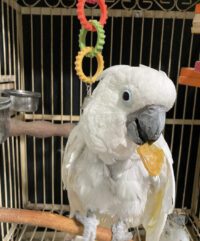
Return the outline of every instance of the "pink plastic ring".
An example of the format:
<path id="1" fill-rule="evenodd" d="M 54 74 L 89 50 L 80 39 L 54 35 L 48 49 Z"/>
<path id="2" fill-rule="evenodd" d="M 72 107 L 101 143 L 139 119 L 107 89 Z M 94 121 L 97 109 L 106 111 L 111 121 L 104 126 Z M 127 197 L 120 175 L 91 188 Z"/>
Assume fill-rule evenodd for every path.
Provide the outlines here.
<path id="1" fill-rule="evenodd" d="M 86 0 L 86 3 L 92 4 L 96 4 L 97 2 L 97 0 Z"/>
<path id="2" fill-rule="evenodd" d="M 77 7 L 77 14 L 79 21 L 80 19 L 81 26 L 82 24 L 84 28 L 89 31 L 96 31 L 95 27 L 88 21 L 85 15 L 84 10 L 84 6 L 86 2 L 86 0 L 78 0 Z M 108 17 L 107 11 L 107 7 L 105 3 L 105 0 L 98 0 L 97 2 L 100 8 L 101 12 L 100 21 L 99 21 L 102 26 L 104 26 Z"/>

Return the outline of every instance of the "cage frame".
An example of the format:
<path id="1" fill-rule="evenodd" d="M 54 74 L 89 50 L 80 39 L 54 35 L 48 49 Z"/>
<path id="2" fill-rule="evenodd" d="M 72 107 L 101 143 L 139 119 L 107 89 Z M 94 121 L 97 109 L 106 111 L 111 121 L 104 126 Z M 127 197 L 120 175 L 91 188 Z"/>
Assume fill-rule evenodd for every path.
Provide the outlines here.
<path id="1" fill-rule="evenodd" d="M 7 88 L 18 88 L 25 89 L 24 56 L 23 29 L 23 15 L 28 15 L 32 16 L 36 15 L 47 16 L 63 16 L 69 16 L 73 17 L 76 16 L 76 11 L 74 7 L 75 1 L 67 8 L 54 6 L 38 7 L 33 5 L 21 7 L 15 0 L 1 0 L 1 5 L 7 5 L 7 28 L 9 29 L 8 36 L 8 52 L 9 60 L 7 60 L 5 43 L 6 35 L 4 27 L 2 29 L 3 40 L 4 63 L 8 61 L 9 74 L 1 75 L 1 63 L 0 66 L 0 90 Z M 6 166 L 6 156 L 7 154 L 9 163 L 8 172 L 11 173 L 11 153 L 16 152 L 19 160 L 15 160 L 18 167 L 17 175 L 18 181 L 21 185 L 21 194 L 16 195 L 13 199 L 20 205 L 15 207 L 43 210 L 48 210 L 52 212 L 57 211 L 61 213 L 69 211 L 69 206 L 62 204 L 60 205 L 54 204 L 31 203 L 28 196 L 27 147 L 27 136 L 21 136 L 18 138 L 11 137 L 6 143 L 2 145 L 3 151 L 3 157 L 4 169 Z M 126 18 L 141 18 L 144 22 L 144 18 L 163 19 L 184 19 L 184 21 L 192 19 L 195 14 L 191 11 L 186 11 L 193 7 L 197 1 L 193 1 L 189 5 L 185 4 L 184 12 L 178 5 L 177 1 L 174 1 L 174 5 L 170 7 L 170 11 L 164 7 L 167 1 L 162 1 L 161 5 L 158 4 L 158 1 L 154 1 L 160 6 L 158 10 L 148 10 L 149 7 L 145 8 L 141 7 L 139 1 L 135 1 L 135 5 L 129 8 L 125 5 L 131 1 L 121 1 L 123 9 L 114 9 L 115 5 L 120 2 L 119 0 L 115 1 L 107 1 L 109 4 L 109 15 L 112 19 L 120 17 L 123 19 Z M 191 215 L 190 221 L 198 231 L 200 227 L 199 221 L 200 213 L 198 218 L 196 215 L 199 203 L 199 185 L 198 185 L 200 174 L 200 141 L 199 139 L 198 148 L 198 157 L 196 163 L 194 182 L 195 184 L 193 189 L 191 210 L 184 210 L 185 215 Z M 29 114 L 23 113 L 13 117 L 24 121 L 47 120 L 53 123 L 57 121 L 63 123 L 67 121 L 72 122 L 77 122 L 79 119 L 79 115 L 74 115 L 72 110 L 73 108 L 73 101 L 71 98 L 71 111 L 69 115 L 64 115 L 62 112 L 60 115 L 54 114 Z M 185 125 L 191 125 L 191 129 L 195 126 L 200 126 L 200 119 L 178 119 L 173 117 L 174 118 L 168 118 L 166 124 L 174 126 L 172 135 L 174 135 L 174 129 L 176 125 L 181 125 L 181 133 L 183 133 Z M 18 225 L 1 224 L 1 232 L 6 234 L 3 240 L 10 240 L 15 233 L 18 227 Z M 8 14 L 10 8 L 15 11 L 16 19 L 14 20 L 14 13 L 12 12 L 11 17 L 14 27 L 14 23 L 16 20 L 16 46 L 14 40 L 11 44 L 10 34 L 15 35 L 14 30 L 9 28 L 9 19 Z M 86 16 L 98 16 L 98 11 L 95 7 L 94 9 L 86 9 Z M 5 191 L 8 181 L 10 185 L 9 191 L 12 192 L 12 182 L 9 177 L 6 176 L 4 186 Z M 5 13 L 3 10 L 1 25 L 5 27 Z M 5 198 L 5 207 L 8 207 L 7 192 L 6 190 Z M 195 88 L 194 104 L 197 98 L 197 88 Z M 21 234 L 25 233 L 27 226 L 23 226 Z M 122 51 L 121 49 L 119 62 L 122 63 Z M 12 74 L 11 65 L 11 58 L 14 66 Z M 70 82 L 72 82 L 73 77 L 71 71 L 70 76 Z M 0 207 L 2 204 L 2 197 L 0 194 Z M 189 95 L 187 86 L 185 96 Z M 179 60 L 178 69 L 182 66 Z M 175 106 L 174 114 L 176 113 L 177 104 Z M 34 74 L 32 71 L 32 80 L 34 80 Z M 181 154 L 179 154 L 179 165 L 181 158 Z M 72 41 L 73 34 L 69 37 Z M 84 88 L 83 87 L 81 82 L 80 89 Z M 11 48 L 13 51 L 13 57 L 11 53 Z M 4 175 L 7 176 L 5 168 Z M 133 10 L 136 6 L 139 9 Z M 6 73 L 7 71 L 6 66 L 4 66 Z M 181 139 L 183 139 L 183 134 L 181 134 Z M 73 61 L 71 55 L 71 64 Z M 177 84 L 176 86 L 177 90 L 179 88 Z M 192 45 L 193 38 L 192 37 L 191 44 Z M 70 89 L 72 92 L 72 84 Z M 187 106 L 185 102 L 183 106 Z M 190 146 L 191 144 L 191 136 L 190 138 Z M 176 8 L 175 11 L 171 9 Z M 140 62 L 142 57 L 140 55 Z M 61 3 L 63 1 L 57 1 Z M 123 32 L 123 26 L 121 31 Z M 6 150 L 9 152 L 6 154 Z M 113 25 L 114 20 L 112 20 Z M 32 34 L 33 29 L 31 29 Z"/>

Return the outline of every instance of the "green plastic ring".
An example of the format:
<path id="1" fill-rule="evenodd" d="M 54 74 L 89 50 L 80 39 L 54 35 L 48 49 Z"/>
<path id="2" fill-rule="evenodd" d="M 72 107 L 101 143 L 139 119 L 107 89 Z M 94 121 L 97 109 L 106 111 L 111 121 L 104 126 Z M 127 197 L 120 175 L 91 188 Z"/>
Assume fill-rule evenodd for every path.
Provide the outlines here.
<path id="1" fill-rule="evenodd" d="M 93 51 L 88 54 L 87 57 L 92 57 L 92 58 L 96 56 L 98 54 L 96 53 L 102 52 L 103 48 L 103 46 L 105 43 L 105 32 L 101 24 L 96 20 L 90 20 L 89 22 L 96 28 L 97 32 L 97 41 L 95 47 L 94 46 Z M 82 51 L 86 46 L 86 37 L 88 30 L 82 27 L 81 31 L 80 29 L 79 40 L 79 46 Z"/>

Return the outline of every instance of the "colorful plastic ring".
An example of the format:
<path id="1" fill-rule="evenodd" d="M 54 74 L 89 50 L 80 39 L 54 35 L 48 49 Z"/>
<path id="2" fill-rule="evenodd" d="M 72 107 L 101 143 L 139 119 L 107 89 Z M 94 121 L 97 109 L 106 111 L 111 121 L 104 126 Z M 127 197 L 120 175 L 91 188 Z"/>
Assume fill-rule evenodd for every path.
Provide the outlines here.
<path id="1" fill-rule="evenodd" d="M 86 3 L 92 4 L 96 4 L 97 2 L 97 0 L 86 0 Z"/>
<path id="2" fill-rule="evenodd" d="M 82 67 L 83 58 L 89 53 L 93 51 L 93 48 L 91 47 L 87 47 L 80 51 L 79 52 L 77 56 L 76 55 L 75 68 L 76 72 L 80 79 L 81 80 L 86 83 L 90 84 L 94 83 L 97 79 L 99 75 L 100 75 L 104 68 L 104 64 L 103 57 L 101 54 L 102 53 L 97 53 L 97 55 L 96 55 L 98 67 L 96 73 L 91 77 L 86 76 L 83 72 Z"/>
<path id="3" fill-rule="evenodd" d="M 105 43 L 105 32 L 101 24 L 96 20 L 90 20 L 89 23 L 90 21 L 95 28 L 96 28 L 97 32 L 97 41 L 95 47 L 94 46 L 93 51 L 88 54 L 87 57 L 91 57 L 93 58 L 98 52 L 102 52 L 103 48 L 103 46 Z M 86 29 L 82 28 L 80 31 L 79 38 L 79 46 L 82 51 L 86 46 L 86 36 L 88 32 Z"/>
<path id="4" fill-rule="evenodd" d="M 84 12 L 84 7 L 86 0 L 78 0 L 77 7 L 77 14 L 78 18 L 80 21 L 81 25 L 83 25 L 83 27 L 89 31 L 96 31 L 95 27 L 93 26 L 92 25 L 87 19 Z M 99 21 L 102 26 L 105 24 L 108 16 L 107 11 L 107 7 L 105 3 L 105 0 L 98 0 L 98 2 L 97 2 L 100 8 L 101 12 L 100 21 Z"/>

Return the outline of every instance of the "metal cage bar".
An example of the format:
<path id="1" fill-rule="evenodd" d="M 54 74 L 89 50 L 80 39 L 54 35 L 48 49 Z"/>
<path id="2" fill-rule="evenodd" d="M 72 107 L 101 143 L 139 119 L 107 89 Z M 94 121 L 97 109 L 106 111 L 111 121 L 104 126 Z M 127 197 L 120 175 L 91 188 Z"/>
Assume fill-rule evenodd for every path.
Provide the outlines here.
<path id="1" fill-rule="evenodd" d="M 5 88 L 3 82 L 5 81 L 13 85 L 7 85 L 8 88 L 19 86 L 19 78 L 18 74 L 20 73 L 19 68 L 20 68 L 19 59 L 17 30 L 16 28 L 17 24 L 17 20 L 18 8 L 16 10 L 16 1 L 7 1 L 1 0 L 0 3 L 0 69 L 0 85 L 1 89 Z M 19 143 L 18 138 L 13 137 L 8 139 L 0 146 L 0 164 L 1 168 L 0 179 L 0 206 L 9 207 L 13 207 L 17 208 L 21 207 L 21 180 L 19 153 Z M 1 240 L 11 240 L 10 238 L 15 231 L 16 227 L 15 225 L 1 223 L 0 228 L 0 232 Z"/>

